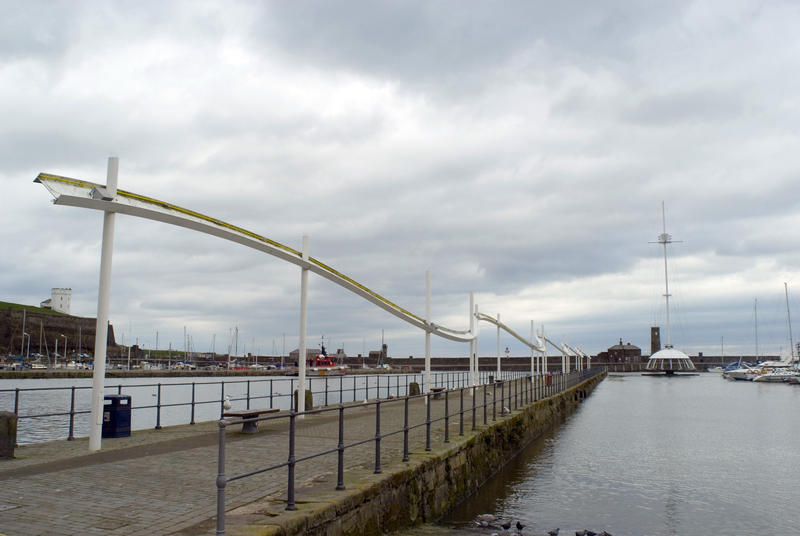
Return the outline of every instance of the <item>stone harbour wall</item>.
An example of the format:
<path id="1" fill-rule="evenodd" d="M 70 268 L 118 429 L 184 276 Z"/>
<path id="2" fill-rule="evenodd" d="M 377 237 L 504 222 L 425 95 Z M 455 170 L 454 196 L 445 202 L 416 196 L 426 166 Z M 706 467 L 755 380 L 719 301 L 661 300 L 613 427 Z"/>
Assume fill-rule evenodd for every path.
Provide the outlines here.
<path id="1" fill-rule="evenodd" d="M 235 522 L 237 511 L 233 510 L 226 533 L 233 535 L 276 535 L 287 536 L 296 534 L 372 536 L 399 530 L 440 518 L 454 506 L 474 493 L 497 471 L 527 445 L 571 414 L 605 376 L 604 372 L 560 394 L 531 404 L 508 417 L 472 432 L 465 431 L 465 436 L 451 435 L 451 443 L 435 449 L 423 459 L 414 458 L 400 466 L 387 466 L 378 478 L 365 477 L 360 485 L 351 486 L 345 491 L 334 492 L 321 490 L 314 506 L 280 514 L 261 524 Z M 242 508 L 239 518 L 247 518 L 246 512 L 255 510 L 252 506 Z"/>

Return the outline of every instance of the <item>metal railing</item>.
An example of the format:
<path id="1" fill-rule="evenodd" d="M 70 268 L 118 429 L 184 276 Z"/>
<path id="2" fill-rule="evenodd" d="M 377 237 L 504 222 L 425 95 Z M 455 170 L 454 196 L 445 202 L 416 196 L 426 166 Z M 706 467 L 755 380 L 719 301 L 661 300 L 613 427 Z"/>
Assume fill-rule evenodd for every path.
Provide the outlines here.
<path id="1" fill-rule="evenodd" d="M 478 418 L 482 418 L 483 425 L 507 414 L 529 404 L 567 390 L 592 377 L 603 372 L 602 367 L 562 374 L 532 376 L 524 373 L 490 383 L 485 382 L 472 389 L 462 383 L 454 386 L 442 386 L 444 390 L 413 395 L 406 394 L 398 398 L 366 400 L 360 403 L 346 404 L 342 403 L 299 413 L 292 406 L 288 414 L 276 414 L 260 417 L 220 420 L 218 435 L 217 516 L 216 535 L 225 535 L 226 488 L 229 483 L 256 475 L 287 468 L 286 510 L 296 510 L 295 487 L 295 472 L 297 464 L 336 453 L 336 490 L 344 490 L 344 457 L 346 450 L 374 442 L 374 474 L 380 474 L 382 469 L 381 450 L 382 440 L 402 434 L 402 461 L 409 461 L 409 432 L 425 427 L 425 451 L 431 451 L 431 427 L 440 422 L 444 422 L 444 443 L 450 443 L 450 420 L 457 417 L 460 437 L 464 435 L 465 415 L 471 422 L 471 430 L 476 431 Z M 230 476 L 226 474 L 226 460 L 227 428 L 233 425 L 288 420 L 288 453 L 285 461 Z M 298 458 L 296 450 L 297 419 L 307 416 L 334 413 L 338 414 L 338 440 L 336 446 L 308 453 Z M 375 408 L 374 432 L 345 443 L 346 412 Z M 402 405 L 403 422 L 401 427 L 388 430 L 382 428 L 381 415 L 388 407 Z M 425 418 L 410 422 L 409 404 L 416 400 L 425 400 Z M 444 413 L 435 417 L 431 416 L 432 401 L 444 399 Z M 458 409 L 451 411 L 450 398 L 458 399 Z M 471 405 L 465 407 L 465 395 L 471 400 Z M 482 379 L 488 379 L 489 374 L 482 375 Z"/>
<path id="2" fill-rule="evenodd" d="M 172 413 L 169 425 L 197 423 L 198 410 L 210 406 L 219 406 L 219 413 L 210 414 L 205 410 L 203 418 L 207 421 L 221 417 L 226 399 L 235 407 L 250 409 L 253 403 L 268 404 L 269 408 L 280 407 L 288 410 L 298 379 L 290 376 L 275 376 L 267 379 L 223 380 L 214 382 L 138 383 L 105 385 L 106 394 L 137 394 L 153 403 L 138 403 L 132 398 L 131 411 L 141 415 L 153 411 L 146 419 L 154 424 L 154 429 L 162 429 L 162 411 L 171 408 L 187 408 L 180 417 Z M 63 432 L 66 428 L 66 440 L 73 440 L 76 436 L 76 419 L 90 414 L 90 385 L 73 387 L 40 387 L 0 389 L 0 409 L 13 411 L 19 419 L 18 437 L 28 437 L 26 427 L 35 427 L 37 419 L 48 420 L 53 434 L 40 434 L 39 441 L 63 439 Z M 308 376 L 306 381 L 316 406 L 324 406 L 373 398 L 406 395 L 409 383 L 416 382 L 426 391 L 423 373 L 403 374 L 350 374 L 342 376 Z M 449 389 L 467 386 L 469 373 L 464 370 L 432 373 L 431 387 L 442 387 Z M 520 371 L 503 371 L 501 379 L 508 380 L 526 375 Z M 487 382 L 495 371 L 480 371 L 480 382 Z M 219 396 L 198 398 L 198 388 L 206 393 L 213 389 Z M 165 401 L 177 397 L 184 398 L 176 402 Z M 25 400 L 29 400 L 27 407 L 35 409 L 26 411 Z M 284 391 L 288 381 L 288 393 Z M 276 386 L 284 386 L 277 392 Z"/>

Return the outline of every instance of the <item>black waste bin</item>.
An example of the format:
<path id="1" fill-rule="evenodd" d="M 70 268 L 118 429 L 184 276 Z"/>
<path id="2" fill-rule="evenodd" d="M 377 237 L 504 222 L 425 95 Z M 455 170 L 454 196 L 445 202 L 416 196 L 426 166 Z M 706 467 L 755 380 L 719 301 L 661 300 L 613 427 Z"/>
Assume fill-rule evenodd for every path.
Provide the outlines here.
<path id="1" fill-rule="evenodd" d="M 131 432 L 131 395 L 104 395 L 102 438 L 108 438 L 129 437 Z"/>

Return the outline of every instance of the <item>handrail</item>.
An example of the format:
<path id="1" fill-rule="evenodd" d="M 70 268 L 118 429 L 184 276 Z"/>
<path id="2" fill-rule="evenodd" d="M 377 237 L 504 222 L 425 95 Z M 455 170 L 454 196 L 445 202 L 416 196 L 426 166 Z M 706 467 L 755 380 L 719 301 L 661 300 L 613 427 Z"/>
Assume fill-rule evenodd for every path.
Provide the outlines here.
<path id="1" fill-rule="evenodd" d="M 213 420 L 222 414 L 227 391 L 231 403 L 249 409 L 251 404 L 261 401 L 269 407 L 281 407 L 287 409 L 291 404 L 290 399 L 297 386 L 297 376 L 274 376 L 269 378 L 249 379 L 227 379 L 211 381 L 164 383 L 121 383 L 105 386 L 107 394 L 136 394 L 136 390 L 150 390 L 144 401 L 132 400 L 131 410 L 134 415 L 142 415 L 158 429 L 163 425 L 184 424 L 195 424 L 198 410 L 206 415 L 201 420 Z M 19 418 L 18 438 L 22 443 L 28 442 L 26 438 L 36 434 L 29 433 L 27 424 L 40 419 L 63 417 L 67 441 L 84 434 L 76 434 L 76 421 L 89 413 L 88 398 L 91 386 L 73 386 L 59 387 L 36 387 L 0 389 L 0 409 L 12 410 Z M 316 376 L 307 378 L 308 385 L 317 406 L 329 406 L 331 401 L 359 402 L 366 398 L 377 398 L 390 395 L 401 396 L 411 380 L 424 384 L 424 375 L 420 373 L 400 373 L 396 374 L 367 374 L 336 376 Z M 467 385 L 467 371 L 436 371 L 431 379 L 431 386 L 455 387 Z M 64 392 L 64 404 L 51 412 L 49 402 L 45 411 L 26 413 L 26 408 L 46 405 L 29 399 L 31 395 Z M 166 423 L 162 422 L 163 410 L 187 407 L 186 415 L 167 414 L 172 420 Z M 65 438 L 58 431 L 46 437 L 36 437 L 35 442 Z M 217 391 L 213 396 L 200 398 L 196 395 L 204 389 Z M 481 371 L 482 381 L 487 381 L 493 371 Z M 509 378 L 521 375 L 523 371 L 505 371 Z M 209 414 L 207 407 L 219 406 L 219 413 Z M 176 390 L 184 396 L 180 401 L 173 401 Z M 238 387 L 238 393 L 231 396 L 231 387 Z M 163 391 L 159 397 L 159 387 Z"/>
<path id="2" fill-rule="evenodd" d="M 496 420 L 497 397 L 493 396 L 491 402 L 487 401 L 487 391 L 491 385 L 495 395 L 499 384 L 501 388 L 500 404 L 502 416 L 521 407 L 564 391 L 604 371 L 601 367 L 562 374 L 530 375 L 525 373 L 515 375 L 511 380 L 482 384 L 474 388 L 463 386 L 445 390 L 435 395 L 431 392 L 388 399 L 369 400 L 361 403 L 344 404 L 297 413 L 292 409 L 289 414 L 237 419 L 218 420 L 219 428 L 217 490 L 217 517 L 216 536 L 225 536 L 226 487 L 228 483 L 254 475 L 287 467 L 286 510 L 296 510 L 295 489 L 295 464 L 337 452 L 337 490 L 345 489 L 343 476 L 344 468 L 343 458 L 347 449 L 373 442 L 375 443 L 375 473 L 381 473 L 381 439 L 400 433 L 404 434 L 403 461 L 409 460 L 408 432 L 416 428 L 426 426 L 426 451 L 431 450 L 430 425 L 444 420 L 447 425 L 443 442 L 449 443 L 449 418 L 459 416 L 459 435 L 464 436 L 464 413 L 472 412 L 472 430 L 477 430 L 476 419 L 478 411 L 482 408 L 484 425 L 488 424 L 488 406 L 493 406 L 493 421 Z M 226 475 L 226 431 L 229 426 L 250 422 L 274 421 L 280 419 L 289 419 L 289 451 L 287 461 L 229 476 Z M 338 411 L 339 440 L 336 447 L 325 448 L 296 458 L 295 445 L 296 421 L 300 417 L 324 413 Z M 376 421 L 374 434 L 343 444 L 345 412 L 375 406 Z M 381 428 L 381 408 L 394 404 L 403 404 L 404 421 L 401 427 L 386 431 Z M 409 423 L 409 401 L 425 399 L 426 417 L 417 423 Z M 444 395 L 444 415 L 431 418 L 432 399 Z M 449 405 L 449 394 L 458 392 L 461 403 L 457 410 L 451 411 Z M 472 406 L 465 408 L 463 403 L 465 390 L 472 392 Z M 483 402 L 478 404 L 477 393 L 481 389 L 483 393 Z"/>

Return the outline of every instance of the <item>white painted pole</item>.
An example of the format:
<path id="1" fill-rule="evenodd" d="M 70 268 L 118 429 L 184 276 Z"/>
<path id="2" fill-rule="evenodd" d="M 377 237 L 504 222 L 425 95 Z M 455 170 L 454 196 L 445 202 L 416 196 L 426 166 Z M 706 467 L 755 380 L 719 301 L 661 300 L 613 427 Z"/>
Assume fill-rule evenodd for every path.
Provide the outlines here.
<path id="1" fill-rule="evenodd" d="M 469 352 L 469 384 L 474 386 L 474 364 L 473 360 L 475 341 L 476 335 L 475 331 L 474 300 L 474 294 L 470 291 L 469 298 L 469 330 L 473 337 L 470 341 Z"/>
<path id="2" fill-rule="evenodd" d="M 496 378 L 498 381 L 501 377 L 501 347 L 500 338 L 501 334 L 500 321 L 500 313 L 497 313 L 497 319 L 498 323 L 497 328 L 497 357 L 496 374 Z"/>
<path id="3" fill-rule="evenodd" d="M 299 333 L 298 374 L 297 412 L 301 412 L 305 411 L 306 353 L 307 308 L 308 267 L 305 264 L 301 269 L 301 304 Z M 308 236 L 304 235 L 302 239 L 302 259 L 308 262 Z"/>
<path id="4" fill-rule="evenodd" d="M 473 368 L 474 372 L 472 383 L 473 387 L 477 386 L 479 382 L 479 363 L 478 356 L 479 352 L 478 347 L 478 335 L 479 329 L 477 321 L 479 309 L 477 303 L 474 307 L 473 319 L 476 329 L 473 347 L 473 351 L 472 360 L 474 364 Z"/>
<path id="5" fill-rule="evenodd" d="M 530 371 L 532 379 L 536 373 L 535 366 L 535 350 L 534 348 L 536 344 L 535 337 L 534 325 L 534 321 L 532 319 L 531 322 L 531 356 Z"/>
<path id="6" fill-rule="evenodd" d="M 93 452 L 101 450 L 101 439 L 103 419 L 104 399 L 104 382 L 106 366 L 108 325 L 111 279 L 115 216 L 114 212 L 104 211 L 98 297 L 92 390 L 92 401 L 90 421 L 89 452 Z M 116 196 L 117 188 L 119 161 L 118 157 L 110 157 L 108 161 L 106 190 L 112 198 Z"/>
<path id="7" fill-rule="evenodd" d="M 431 301 L 431 274 L 430 270 L 426 270 L 426 293 L 425 316 L 426 323 L 428 328 L 425 333 L 425 381 L 426 392 L 430 392 L 431 384 L 431 334 L 429 330 L 431 319 L 430 305 Z"/>

